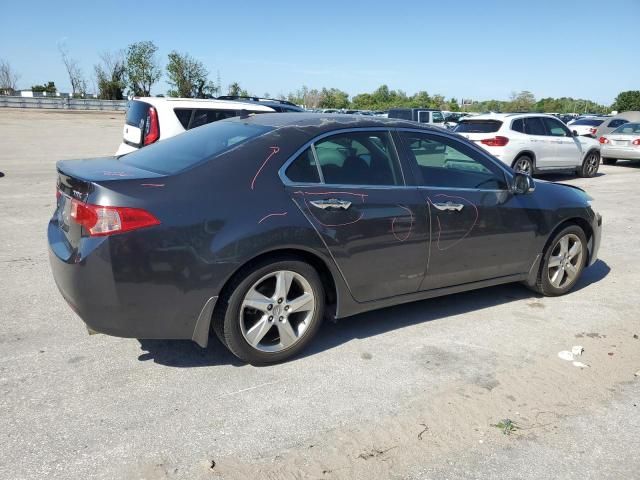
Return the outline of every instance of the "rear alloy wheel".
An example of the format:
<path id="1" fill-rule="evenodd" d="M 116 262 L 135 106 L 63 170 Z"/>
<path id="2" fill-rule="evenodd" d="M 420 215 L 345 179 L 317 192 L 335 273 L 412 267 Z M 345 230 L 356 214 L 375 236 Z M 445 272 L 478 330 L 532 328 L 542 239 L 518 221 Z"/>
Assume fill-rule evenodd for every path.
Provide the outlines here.
<path id="1" fill-rule="evenodd" d="M 309 264 L 296 260 L 288 260 L 268 264 L 255 269 L 241 279 L 230 294 L 228 299 L 222 299 L 226 304 L 226 310 L 223 318 L 213 320 L 222 322 L 222 328 L 214 328 L 222 341 L 238 358 L 253 364 L 263 364 L 277 362 L 296 354 L 309 342 L 321 323 L 324 306 L 324 290 L 318 274 Z"/>
<path id="2" fill-rule="evenodd" d="M 600 162 L 600 156 L 599 152 L 595 151 L 590 151 L 586 156 L 581 167 L 579 167 L 578 171 L 578 175 L 582 177 L 589 178 L 594 177 L 598 170 Z"/>
<path id="3" fill-rule="evenodd" d="M 617 159 L 615 158 L 603 157 L 602 160 L 603 164 L 606 165 L 614 165 L 617 163 Z"/>
<path id="4" fill-rule="evenodd" d="M 522 155 L 516 159 L 513 165 L 513 168 L 515 171 L 525 173 L 531 176 L 533 175 L 534 171 L 533 161 L 530 157 L 526 155 Z"/>
<path id="5" fill-rule="evenodd" d="M 573 287 L 580 277 L 584 269 L 588 255 L 586 238 L 582 229 L 575 224 L 564 229 L 556 235 L 545 253 L 539 274 L 536 290 L 541 293 L 548 296 L 557 296 L 565 294 Z"/>

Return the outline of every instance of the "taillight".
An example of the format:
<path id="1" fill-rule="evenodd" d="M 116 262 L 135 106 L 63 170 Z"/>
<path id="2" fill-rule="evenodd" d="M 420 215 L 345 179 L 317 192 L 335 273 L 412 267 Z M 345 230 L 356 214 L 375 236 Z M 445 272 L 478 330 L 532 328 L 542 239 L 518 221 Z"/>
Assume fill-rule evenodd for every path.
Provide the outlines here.
<path id="1" fill-rule="evenodd" d="M 502 136 L 495 136 L 497 137 L 486 139 L 480 140 L 481 143 L 485 145 L 494 147 L 499 146 L 497 147 L 506 146 L 510 140 L 506 137 Z"/>
<path id="2" fill-rule="evenodd" d="M 143 142 L 144 145 L 148 145 L 155 142 L 159 139 L 159 127 L 157 111 L 154 107 L 150 107 L 148 111 L 144 137 Z"/>
<path id="3" fill-rule="evenodd" d="M 597 131 L 597 128 L 590 128 L 589 131 L 591 135 L 595 135 Z"/>
<path id="4" fill-rule="evenodd" d="M 103 206 L 89 204 L 80 202 L 74 199 L 72 201 L 70 216 L 77 223 L 85 228 L 91 236 L 103 236 L 135 230 L 160 224 L 160 221 L 150 213 L 145 210 L 136 208 Z"/>
<path id="5" fill-rule="evenodd" d="M 602 144 L 606 144 L 610 143 L 608 139 L 606 137 L 602 136 L 601 138 L 600 136 L 599 143 Z"/>
<path id="6" fill-rule="evenodd" d="M 632 141 L 632 145 L 636 146 L 640 146 L 640 139 L 635 139 L 637 140 Z"/>

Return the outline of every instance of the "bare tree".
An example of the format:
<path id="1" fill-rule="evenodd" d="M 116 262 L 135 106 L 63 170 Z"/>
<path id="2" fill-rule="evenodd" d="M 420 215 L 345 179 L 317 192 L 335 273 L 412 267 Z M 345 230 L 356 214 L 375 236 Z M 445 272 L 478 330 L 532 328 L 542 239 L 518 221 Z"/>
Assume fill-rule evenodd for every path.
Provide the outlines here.
<path id="1" fill-rule="evenodd" d="M 72 95 L 80 94 L 85 95 L 87 85 L 77 61 L 69 56 L 68 49 L 64 43 L 59 43 L 58 48 L 63 62 L 67 71 L 71 85 L 72 91 Z"/>
<path id="2" fill-rule="evenodd" d="M 105 52 L 100 55 L 101 63 L 94 66 L 95 76 L 99 98 L 104 99 L 119 100 L 123 99 L 126 82 L 126 74 L 125 53 L 122 49 L 114 52 Z"/>
<path id="3" fill-rule="evenodd" d="M 12 68 L 8 61 L 0 58 L 0 91 L 5 91 L 14 92 L 17 88 L 17 83 L 19 76 Z"/>

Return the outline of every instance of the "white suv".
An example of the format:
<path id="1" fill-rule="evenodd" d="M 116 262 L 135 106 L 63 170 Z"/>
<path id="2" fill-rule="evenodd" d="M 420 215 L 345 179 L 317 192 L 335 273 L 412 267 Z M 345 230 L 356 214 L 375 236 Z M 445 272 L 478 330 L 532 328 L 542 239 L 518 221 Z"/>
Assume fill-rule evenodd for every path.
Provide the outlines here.
<path id="1" fill-rule="evenodd" d="M 130 100 L 123 129 L 123 140 L 115 154 L 117 156 L 127 154 L 145 146 L 179 134 L 185 131 L 211 122 L 245 114 L 276 112 L 273 108 L 255 103 L 212 99 L 195 99 L 152 97 L 141 97 Z"/>
<path id="2" fill-rule="evenodd" d="M 532 174 L 539 172 L 574 169 L 579 176 L 592 177 L 597 173 L 600 162 L 600 144 L 594 139 L 575 135 L 566 125 L 552 115 L 526 113 L 524 114 L 484 114 L 460 120 L 454 131 L 476 143 L 504 163 L 517 170 Z"/>

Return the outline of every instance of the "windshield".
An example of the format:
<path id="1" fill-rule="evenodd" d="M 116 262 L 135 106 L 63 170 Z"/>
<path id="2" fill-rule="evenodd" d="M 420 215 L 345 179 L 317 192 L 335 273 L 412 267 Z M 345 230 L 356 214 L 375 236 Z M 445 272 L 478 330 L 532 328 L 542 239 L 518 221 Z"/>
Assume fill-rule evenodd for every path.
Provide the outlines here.
<path id="1" fill-rule="evenodd" d="M 605 120 L 593 119 L 581 119 L 572 123 L 572 125 L 574 125 L 581 126 L 579 125 L 588 126 L 597 126 L 601 125 L 604 121 Z"/>
<path id="2" fill-rule="evenodd" d="M 640 123 L 626 123 L 613 131 L 612 134 L 619 134 L 636 135 L 640 134 Z"/>
<path id="3" fill-rule="evenodd" d="M 497 132 L 500 128 L 503 122 L 495 120 L 461 120 L 459 124 L 455 127 L 453 131 L 457 133 L 490 133 Z"/>
<path id="4" fill-rule="evenodd" d="M 202 162 L 235 146 L 272 130 L 274 128 L 260 125 L 254 125 L 237 121 L 226 121 L 222 120 L 200 127 L 148 146 L 119 158 L 123 163 L 161 174 L 173 174 Z"/>

